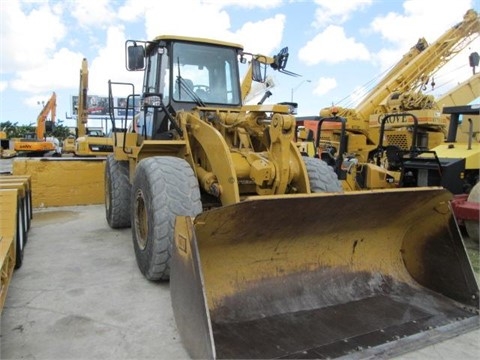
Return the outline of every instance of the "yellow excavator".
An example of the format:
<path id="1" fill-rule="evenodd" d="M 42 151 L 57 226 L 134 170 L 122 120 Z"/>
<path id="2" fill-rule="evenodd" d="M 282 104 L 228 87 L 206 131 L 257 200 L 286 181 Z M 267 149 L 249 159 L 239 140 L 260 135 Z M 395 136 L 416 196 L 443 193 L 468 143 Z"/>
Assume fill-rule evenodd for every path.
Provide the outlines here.
<path id="1" fill-rule="evenodd" d="M 88 62 L 85 57 L 82 61 L 80 72 L 80 77 L 79 94 L 77 108 L 77 121 L 76 134 L 77 136 L 74 143 L 74 155 L 77 156 L 87 157 L 98 156 L 105 156 L 113 152 L 113 146 L 112 139 L 102 132 L 97 130 L 91 130 L 87 127 L 88 121 L 88 78 L 89 74 L 88 69 Z M 67 142 L 71 142 L 71 138 Z"/>
<path id="2" fill-rule="evenodd" d="M 52 138 L 46 138 L 47 133 L 52 131 L 54 127 L 56 118 L 56 94 L 54 91 L 51 96 L 42 109 L 37 118 L 36 133 L 28 133 L 22 138 L 14 142 L 14 151 L 20 156 L 26 156 L 41 157 L 46 155 L 61 156 L 58 139 Z M 50 115 L 50 119 L 48 119 L 48 115 Z"/>
<path id="3" fill-rule="evenodd" d="M 17 155 L 15 151 L 16 150 L 10 149 L 10 141 L 7 136 L 7 132 L 3 130 L 0 130 L 0 157 L 3 158 L 11 158 L 16 156 Z"/>
<path id="4" fill-rule="evenodd" d="M 265 83 L 267 69 L 294 76 L 286 68 L 289 50 L 285 48 L 274 56 L 246 53 L 241 45 L 218 40 L 177 36 L 159 36 L 150 41 L 128 40 L 125 45 L 127 70 L 145 72 L 141 95 L 141 110 L 129 127 L 113 132 L 114 150 L 107 158 L 105 166 L 105 218 L 111 228 L 131 227 L 134 252 L 140 272 L 150 281 L 169 281 L 175 320 L 183 343 L 192 358 L 285 358 L 390 357 L 479 327 L 479 290 L 457 226 L 448 205 L 453 194 L 439 187 L 343 192 L 334 171 L 320 159 L 302 156 L 295 142 L 296 120 L 286 104 L 243 104 L 253 82 Z M 239 65 L 248 63 L 249 69 L 240 83 Z"/>

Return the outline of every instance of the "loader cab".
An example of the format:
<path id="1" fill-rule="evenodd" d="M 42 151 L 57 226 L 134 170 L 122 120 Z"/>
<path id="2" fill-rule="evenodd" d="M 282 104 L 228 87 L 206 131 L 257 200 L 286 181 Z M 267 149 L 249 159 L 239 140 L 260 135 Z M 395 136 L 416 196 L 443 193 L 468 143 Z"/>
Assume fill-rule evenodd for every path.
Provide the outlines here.
<path id="1" fill-rule="evenodd" d="M 140 114 L 137 123 L 137 132 L 147 139 L 171 139 L 175 137 L 172 127 L 171 117 L 181 110 L 188 111 L 198 107 L 233 107 L 237 108 L 241 106 L 241 94 L 238 61 L 239 54 L 242 49 L 238 45 L 199 39 L 192 39 L 180 37 L 165 37 L 161 36 L 150 42 L 144 47 L 135 43 L 127 47 L 127 68 L 132 67 L 128 70 L 145 70 L 142 95 L 143 110 Z"/>

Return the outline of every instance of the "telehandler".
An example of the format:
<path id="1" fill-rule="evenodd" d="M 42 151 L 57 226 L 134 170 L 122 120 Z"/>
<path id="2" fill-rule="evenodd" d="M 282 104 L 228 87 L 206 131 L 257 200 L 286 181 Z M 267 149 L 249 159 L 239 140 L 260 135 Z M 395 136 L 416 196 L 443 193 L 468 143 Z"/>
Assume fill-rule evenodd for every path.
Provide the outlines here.
<path id="1" fill-rule="evenodd" d="M 114 150 L 107 158 L 105 169 L 106 219 L 112 229 L 131 226 L 134 250 L 140 271 L 151 281 L 169 280 L 175 320 L 184 345 L 192 358 L 315 358 L 393 356 L 477 328 L 479 323 L 478 287 L 457 226 L 448 205 L 452 193 L 438 187 L 343 192 L 333 169 L 320 159 L 302 156 L 295 143 L 295 119 L 288 105 L 274 104 L 244 105 L 253 81 L 264 82 L 269 68 L 292 76 L 285 68 L 289 56 L 286 47 L 273 57 L 246 53 L 241 45 L 217 40 L 176 36 L 159 36 L 151 41 L 126 41 L 126 69 L 144 71 L 140 114 L 122 125 L 123 131 L 112 131 Z M 245 77 L 240 82 L 240 65 L 249 61 Z"/>

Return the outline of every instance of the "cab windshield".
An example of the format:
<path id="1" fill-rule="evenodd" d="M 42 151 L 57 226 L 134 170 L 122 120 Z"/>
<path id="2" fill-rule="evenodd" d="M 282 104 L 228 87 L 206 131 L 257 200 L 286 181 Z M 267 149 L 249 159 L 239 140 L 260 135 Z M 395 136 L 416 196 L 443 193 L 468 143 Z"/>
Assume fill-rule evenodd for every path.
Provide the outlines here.
<path id="1" fill-rule="evenodd" d="M 173 92 L 172 96 L 174 101 L 201 103 L 207 103 L 231 105 L 240 105 L 240 99 L 239 76 L 237 72 L 237 55 L 235 49 L 206 44 L 176 43 L 175 42 L 171 56 L 172 66 L 172 74 L 169 75 L 173 85 Z"/>

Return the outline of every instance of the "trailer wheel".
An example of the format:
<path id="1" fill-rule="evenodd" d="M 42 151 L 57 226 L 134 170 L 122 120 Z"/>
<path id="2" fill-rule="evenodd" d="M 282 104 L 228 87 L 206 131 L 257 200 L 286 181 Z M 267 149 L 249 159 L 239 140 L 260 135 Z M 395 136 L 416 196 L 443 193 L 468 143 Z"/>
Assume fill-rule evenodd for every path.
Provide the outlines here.
<path id="1" fill-rule="evenodd" d="M 105 202 L 106 218 L 108 223 L 111 228 L 123 228 L 131 226 L 130 209 L 131 186 L 129 180 L 129 169 L 127 161 L 116 161 L 113 155 L 108 155 L 105 165 Z"/>
<path id="2" fill-rule="evenodd" d="M 24 249 L 27 239 L 27 231 L 24 218 L 25 214 L 23 207 L 23 201 L 19 199 L 18 204 L 17 215 L 16 238 L 16 245 L 15 264 L 14 268 L 17 269 L 21 267 L 23 263 L 24 253 Z"/>
<path id="3" fill-rule="evenodd" d="M 306 166 L 309 179 L 310 183 L 311 192 L 315 193 L 324 192 L 340 193 L 344 191 L 337 175 L 334 171 L 332 167 L 322 160 L 317 158 L 308 157 L 304 156 L 303 159 Z"/>
<path id="4" fill-rule="evenodd" d="M 185 160 L 176 157 L 158 156 L 141 160 L 137 167 L 132 187 L 132 213 L 131 217 L 133 242 L 137 263 L 140 270 L 147 279 L 152 281 L 169 280 L 170 272 L 170 260 L 172 252 L 175 219 L 177 215 L 190 216 L 195 216 L 202 211 L 198 181 L 191 167 Z"/>

